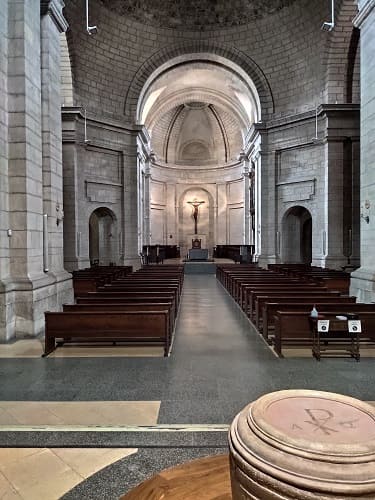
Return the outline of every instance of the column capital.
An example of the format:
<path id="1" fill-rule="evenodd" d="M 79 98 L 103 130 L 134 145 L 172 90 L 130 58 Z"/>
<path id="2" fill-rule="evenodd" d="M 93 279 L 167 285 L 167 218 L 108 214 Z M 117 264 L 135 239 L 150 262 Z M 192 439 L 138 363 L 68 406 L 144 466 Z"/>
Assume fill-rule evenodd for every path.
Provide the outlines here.
<path id="1" fill-rule="evenodd" d="M 68 23 L 63 14 L 62 11 L 65 5 L 63 0 L 41 0 L 40 7 L 41 17 L 46 16 L 44 15 L 49 15 L 54 22 L 60 33 L 61 32 L 66 32 L 68 28 Z"/>

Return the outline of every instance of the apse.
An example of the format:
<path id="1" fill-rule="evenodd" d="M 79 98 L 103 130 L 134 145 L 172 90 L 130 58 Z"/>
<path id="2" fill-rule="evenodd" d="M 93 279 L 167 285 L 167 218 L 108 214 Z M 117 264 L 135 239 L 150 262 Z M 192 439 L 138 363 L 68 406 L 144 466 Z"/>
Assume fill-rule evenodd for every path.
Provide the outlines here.
<path id="1" fill-rule="evenodd" d="M 143 208 L 151 221 L 149 234 L 143 234 L 143 244 L 174 244 L 180 246 L 183 254 L 187 252 L 193 235 L 191 224 L 191 208 L 189 204 L 199 193 L 205 204 L 200 207 L 200 229 L 198 233 L 204 247 L 211 252 L 216 244 L 245 244 L 248 237 L 245 206 L 249 195 L 243 152 L 249 132 L 261 118 L 259 99 L 254 83 L 239 67 L 224 58 L 191 54 L 158 68 L 150 77 L 141 92 L 137 112 L 137 121 L 148 130 L 150 157 L 147 193 L 141 193 L 140 198 L 147 204 Z"/>

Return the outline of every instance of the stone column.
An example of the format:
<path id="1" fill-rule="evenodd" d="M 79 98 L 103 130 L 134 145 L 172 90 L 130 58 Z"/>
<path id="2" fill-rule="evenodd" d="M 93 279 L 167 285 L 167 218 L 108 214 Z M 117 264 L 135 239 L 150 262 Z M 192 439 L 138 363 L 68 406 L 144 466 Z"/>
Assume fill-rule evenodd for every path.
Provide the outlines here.
<path id="1" fill-rule="evenodd" d="M 217 184 L 216 188 L 216 211 L 215 215 L 216 231 L 216 244 L 224 245 L 228 243 L 228 230 L 227 209 L 227 205 L 226 184 L 224 183 L 222 184 Z"/>
<path id="2" fill-rule="evenodd" d="M 269 150 L 268 139 L 266 132 L 262 130 L 261 137 L 261 147 L 258 161 L 260 166 L 258 172 L 258 178 L 262 189 L 258 189 L 257 195 L 260 199 L 260 203 L 261 213 L 258 214 L 258 220 L 260 225 L 261 239 L 261 253 L 259 257 L 259 262 L 261 266 L 265 266 L 271 263 L 275 263 L 277 259 L 276 252 L 276 231 L 277 227 L 276 208 L 276 195 L 275 156 L 275 152 Z"/>
<path id="3" fill-rule="evenodd" d="M 343 218 L 344 206 L 344 194 L 343 171 L 344 164 L 343 153 L 343 144 L 341 140 L 334 141 L 328 140 L 325 146 L 325 158 L 326 172 L 325 170 L 324 217 L 323 229 L 325 232 L 325 253 L 322 263 L 323 267 L 332 268 L 339 268 L 347 264 L 347 260 L 344 255 L 343 250 L 343 246 L 344 236 L 343 232 L 344 222 Z"/>
<path id="4" fill-rule="evenodd" d="M 84 254 L 81 242 L 80 211 L 79 202 L 80 185 L 79 178 L 79 165 L 83 164 L 84 154 L 84 129 L 83 116 L 81 108 L 75 107 L 62 107 L 63 143 L 62 151 L 63 163 L 63 196 L 64 218 L 63 228 L 64 240 L 64 265 L 67 270 L 71 271 L 86 267 L 90 264 L 88 256 Z M 81 216 L 82 224 L 86 222 Z"/>
<path id="5" fill-rule="evenodd" d="M 7 93 L 8 89 L 7 83 L 8 59 L 8 0 L 0 0 L 0 341 L 4 340 L 12 336 L 15 318 L 13 308 L 9 302 L 10 298 L 7 292 L 10 267 L 10 259 L 9 250 L 10 238 L 8 235 L 9 224 L 8 167 L 8 103 Z"/>
<path id="6" fill-rule="evenodd" d="M 142 250 L 143 245 L 150 245 L 150 183 L 151 171 L 150 169 L 151 163 L 154 159 L 154 155 L 150 148 L 150 138 L 146 129 L 143 128 L 138 135 L 137 140 L 137 208 L 137 227 L 138 241 L 137 256 Z"/>
<path id="7" fill-rule="evenodd" d="M 131 265 L 135 268 L 140 267 L 140 259 L 138 253 L 139 240 L 138 215 L 138 154 L 137 135 L 134 135 L 134 144 L 124 151 L 124 238 L 124 265 Z"/>
<path id="8" fill-rule="evenodd" d="M 61 12 L 65 3 L 61 0 L 53 0 L 46 3 L 46 11 L 41 20 L 41 44 L 42 114 L 42 148 L 43 170 L 43 212 L 48 215 L 48 263 L 49 275 L 56 278 L 56 302 L 66 301 L 72 298 L 70 294 L 72 290 L 71 277 L 64 269 L 63 240 L 63 188 L 62 155 L 61 93 L 60 72 L 61 61 L 60 56 L 60 33 L 65 32 L 68 26 L 66 21 Z"/>
<path id="9" fill-rule="evenodd" d="M 375 301 L 375 254 L 374 250 L 375 240 L 375 150 L 374 132 L 375 112 L 375 88 L 374 84 L 375 78 L 374 48 L 375 32 L 375 0 L 360 0 L 359 5 L 360 11 L 354 22 L 355 26 L 361 29 L 360 47 L 361 73 L 361 125 L 360 180 L 361 188 L 360 193 L 361 215 L 361 232 L 360 241 L 361 267 L 352 274 L 351 287 L 350 292 L 358 297 L 360 301 L 365 302 Z M 369 217 L 368 222 L 365 217 Z"/>
<path id="10" fill-rule="evenodd" d="M 250 174 L 249 159 L 243 155 L 241 155 L 242 164 L 243 170 L 242 172 L 244 180 L 244 239 L 243 243 L 246 245 L 250 245 L 250 224 L 251 220 L 250 213 Z"/>
<path id="11" fill-rule="evenodd" d="M 8 65 L 9 152 L 9 224 L 12 234 L 10 241 L 10 286 L 14 293 L 14 330 L 7 335 L 14 336 L 36 335 L 43 329 L 44 319 L 40 310 L 34 302 L 35 290 L 48 286 L 52 281 L 43 271 L 43 200 L 41 112 L 40 33 L 40 0 L 12 0 L 9 4 L 9 46 L 13 49 L 9 52 Z"/>
<path id="12" fill-rule="evenodd" d="M 144 191 L 143 198 L 144 196 L 144 201 L 143 210 L 144 216 L 143 239 L 143 245 L 150 245 L 150 234 L 151 236 L 150 229 L 150 181 L 151 175 L 149 169 L 145 170 L 143 175 Z"/>
<path id="13" fill-rule="evenodd" d="M 167 198 L 166 202 L 167 222 L 167 244 L 172 245 L 178 245 L 178 237 L 177 221 L 178 213 L 176 209 L 176 187 L 175 183 L 167 183 L 166 188 L 166 192 Z M 169 237 L 172 236 L 172 238 Z"/>

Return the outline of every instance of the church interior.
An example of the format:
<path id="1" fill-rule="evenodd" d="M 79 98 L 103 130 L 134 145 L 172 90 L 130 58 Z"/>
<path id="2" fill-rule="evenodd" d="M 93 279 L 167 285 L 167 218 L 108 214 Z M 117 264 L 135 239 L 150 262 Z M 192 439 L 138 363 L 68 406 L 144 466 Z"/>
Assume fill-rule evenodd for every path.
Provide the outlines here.
<path id="1" fill-rule="evenodd" d="M 0 498 L 5 500 L 104 499 L 200 500 L 375 498 L 375 252 L 375 0 L 0 0 Z"/>

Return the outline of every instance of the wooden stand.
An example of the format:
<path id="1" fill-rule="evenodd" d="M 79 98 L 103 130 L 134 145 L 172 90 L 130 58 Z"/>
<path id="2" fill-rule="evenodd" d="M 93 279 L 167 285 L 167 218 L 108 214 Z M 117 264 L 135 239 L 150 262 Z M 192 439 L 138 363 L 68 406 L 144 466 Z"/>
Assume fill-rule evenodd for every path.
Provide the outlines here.
<path id="1" fill-rule="evenodd" d="M 336 357 L 343 356 L 349 356 L 355 358 L 358 362 L 360 359 L 360 336 L 359 332 L 353 333 L 349 332 L 348 327 L 348 320 L 330 319 L 329 328 L 328 333 L 318 331 L 318 321 L 322 319 L 328 319 L 320 315 L 318 318 L 310 318 L 310 322 L 312 329 L 313 342 L 312 351 L 313 355 L 319 362 L 322 356 Z"/>

